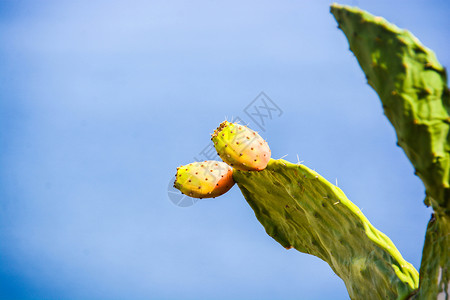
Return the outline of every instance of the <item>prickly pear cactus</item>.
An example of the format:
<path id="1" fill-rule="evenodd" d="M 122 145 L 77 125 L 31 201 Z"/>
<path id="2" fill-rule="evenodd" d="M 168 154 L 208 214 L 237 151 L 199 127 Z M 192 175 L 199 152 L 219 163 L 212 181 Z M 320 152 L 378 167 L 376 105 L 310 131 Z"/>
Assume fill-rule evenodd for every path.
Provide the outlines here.
<path id="1" fill-rule="evenodd" d="M 336 274 L 344 281 L 351 299 L 404 299 L 418 287 L 418 273 L 410 263 L 406 262 L 388 237 L 373 227 L 357 206 L 350 202 L 341 190 L 327 181 L 317 173 L 302 165 L 290 163 L 284 160 L 270 160 L 265 170 L 257 172 L 234 171 L 233 176 L 247 201 L 254 211 L 257 218 L 265 228 L 267 233 L 287 249 L 294 248 L 299 251 L 317 256 L 328 263 Z"/>
<path id="2" fill-rule="evenodd" d="M 232 166 L 236 169 L 245 171 L 250 170 L 258 171 L 264 169 L 270 159 L 271 153 L 270 149 L 266 141 L 256 132 L 243 125 L 223 121 L 220 125 L 214 132 L 211 139 L 212 140 L 217 151 L 222 160 Z"/>
<path id="3" fill-rule="evenodd" d="M 235 184 L 232 177 L 233 169 L 225 163 L 217 161 L 205 161 L 203 162 L 196 162 L 183 166 L 178 167 L 176 177 L 174 184 L 174 187 L 178 189 L 184 194 L 194 198 L 210 198 L 219 196 L 227 192 Z"/>
<path id="4" fill-rule="evenodd" d="M 268 234 L 287 249 L 294 248 L 302 252 L 314 255 L 324 260 L 345 283 L 351 299 L 449 299 L 450 263 L 450 96 L 445 69 L 438 62 L 433 52 L 425 47 L 410 33 L 356 8 L 333 4 L 331 10 L 348 40 L 370 84 L 380 96 L 385 113 L 397 132 L 398 142 L 414 166 L 426 189 L 425 203 L 433 207 L 434 213 L 428 225 L 420 272 L 420 276 L 411 264 L 405 261 L 390 239 L 372 226 L 359 209 L 349 201 L 341 190 L 307 167 L 282 160 L 270 160 L 270 149 L 261 137 L 246 127 L 226 122 L 222 123 L 213 135 L 212 139 L 219 154 L 224 161 L 235 168 L 219 174 L 228 176 L 224 183 L 197 176 L 204 166 L 195 164 L 187 168 L 180 168 L 177 173 L 176 187 L 193 197 L 203 197 L 216 196 L 226 192 L 235 181 Z"/>
<path id="5" fill-rule="evenodd" d="M 428 226 L 420 271 L 420 287 L 415 297 L 419 299 L 436 299 L 441 296 L 449 300 L 450 264 L 450 120 L 449 114 L 450 106 L 450 94 L 447 84 L 447 76 L 444 67 L 438 62 L 434 53 L 420 43 L 420 41 L 409 32 L 399 28 L 380 17 L 376 17 L 357 8 L 332 4 L 331 11 L 348 40 L 350 46 L 366 76 L 368 82 L 378 94 L 382 102 L 385 114 L 396 130 L 399 145 L 405 152 L 425 186 L 426 192 L 425 205 L 432 206 L 434 213 Z"/>

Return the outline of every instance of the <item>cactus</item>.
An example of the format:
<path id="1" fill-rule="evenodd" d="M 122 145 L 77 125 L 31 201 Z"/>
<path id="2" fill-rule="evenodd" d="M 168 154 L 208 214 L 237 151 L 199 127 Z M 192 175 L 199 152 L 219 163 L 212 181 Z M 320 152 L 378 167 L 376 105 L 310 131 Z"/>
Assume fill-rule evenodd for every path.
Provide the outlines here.
<path id="1" fill-rule="evenodd" d="M 245 126 L 244 125 L 231 123 L 224 121 L 220 125 L 214 132 L 211 139 L 219 155 L 222 159 L 224 161 L 235 168 L 235 169 L 247 171 L 252 170 L 256 171 L 264 169 L 270 159 L 271 153 L 267 142 L 263 140 L 259 134 Z"/>
<path id="2" fill-rule="evenodd" d="M 415 168 L 415 173 L 423 181 L 426 191 L 425 205 L 432 206 L 434 212 L 427 229 L 420 271 L 420 287 L 415 297 L 419 299 L 436 299 L 440 294 L 449 300 L 450 264 L 450 140 L 450 94 L 447 84 L 446 72 L 432 51 L 421 44 L 419 40 L 409 32 L 399 28 L 380 17 L 376 17 L 357 8 L 333 4 L 331 11 L 348 40 L 350 46 L 366 76 L 368 82 L 378 94 L 381 100 L 385 114 L 396 130 L 398 142 Z"/>
<path id="3" fill-rule="evenodd" d="M 205 161 L 203 162 L 196 162 L 177 168 L 176 178 L 174 183 L 174 187 L 180 190 L 184 194 L 196 198 L 210 198 L 219 196 L 227 192 L 235 184 L 232 177 L 233 169 L 224 163 L 217 161 Z"/>
<path id="4" fill-rule="evenodd" d="M 317 256 L 327 262 L 333 270 L 345 283 L 351 299 L 445 299 L 449 299 L 450 263 L 450 116 L 450 93 L 447 86 L 445 69 L 438 62 L 433 52 L 422 45 L 412 34 L 357 8 L 332 4 L 331 11 L 348 39 L 352 50 L 366 75 L 368 82 L 380 96 L 385 113 L 397 132 L 398 142 L 416 169 L 416 173 L 424 183 L 426 191 L 425 205 L 432 205 L 434 212 L 428 225 L 420 270 L 420 274 L 403 258 L 390 239 L 371 225 L 365 216 L 344 194 L 341 190 L 304 165 L 270 159 L 270 149 L 259 135 L 242 125 L 223 122 L 211 136 L 219 156 L 236 170 L 224 173 L 233 177 L 217 192 L 206 183 L 206 178 L 193 176 L 194 167 L 200 170 L 202 166 L 195 164 L 190 168 L 180 168 L 177 173 L 176 187 L 192 196 L 203 197 L 222 194 L 228 190 L 230 182 L 235 181 L 268 234 L 284 247 Z M 195 185 L 189 185 L 189 178 L 195 178 Z M 202 189 L 203 184 L 209 188 Z"/>

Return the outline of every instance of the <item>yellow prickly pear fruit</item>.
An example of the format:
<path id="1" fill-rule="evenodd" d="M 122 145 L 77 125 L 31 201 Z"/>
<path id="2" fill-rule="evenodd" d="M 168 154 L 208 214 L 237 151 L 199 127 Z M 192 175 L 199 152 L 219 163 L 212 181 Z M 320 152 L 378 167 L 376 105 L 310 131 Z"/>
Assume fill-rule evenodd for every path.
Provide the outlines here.
<path id="1" fill-rule="evenodd" d="M 176 179 L 174 183 L 174 187 L 180 190 L 184 194 L 196 198 L 213 198 L 221 195 L 227 192 L 235 183 L 232 176 L 233 169 L 225 163 L 217 161 L 205 161 L 203 162 L 196 162 L 177 168 Z"/>
<path id="2" fill-rule="evenodd" d="M 266 141 L 256 132 L 243 125 L 223 121 L 220 125 L 214 132 L 211 138 L 218 153 L 224 162 L 233 167 L 239 170 L 246 171 L 259 171 L 264 169 L 267 165 L 271 156 L 271 151 Z"/>

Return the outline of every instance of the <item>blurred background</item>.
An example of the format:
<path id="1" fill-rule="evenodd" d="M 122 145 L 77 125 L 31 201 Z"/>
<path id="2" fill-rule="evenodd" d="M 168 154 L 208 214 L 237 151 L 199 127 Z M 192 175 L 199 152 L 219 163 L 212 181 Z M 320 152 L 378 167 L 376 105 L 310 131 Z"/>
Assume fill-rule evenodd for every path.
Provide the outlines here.
<path id="1" fill-rule="evenodd" d="M 431 213 L 423 204 L 424 188 L 402 150 L 396 146 L 395 132 L 383 114 L 378 95 L 367 85 L 363 74 L 329 10 L 330 1 L 52 1 L 0 0 L 0 299 L 349 299 L 344 284 L 323 261 L 295 250 L 286 250 L 267 235 L 236 186 L 224 196 L 180 206 L 169 186 L 177 166 L 192 162 L 209 145 L 210 133 L 226 118 L 239 117 L 269 141 L 273 157 L 297 162 L 297 158 L 332 182 L 336 180 L 348 197 L 361 208 L 372 224 L 391 238 L 405 258 L 419 268 L 426 225 Z M 426 46 L 434 50 L 443 65 L 450 66 L 450 2 L 445 0 L 373 1 L 341 1 L 358 6 L 413 32 Z M 281 109 L 266 120 L 263 130 L 250 118 L 247 109 L 262 91 Z"/>

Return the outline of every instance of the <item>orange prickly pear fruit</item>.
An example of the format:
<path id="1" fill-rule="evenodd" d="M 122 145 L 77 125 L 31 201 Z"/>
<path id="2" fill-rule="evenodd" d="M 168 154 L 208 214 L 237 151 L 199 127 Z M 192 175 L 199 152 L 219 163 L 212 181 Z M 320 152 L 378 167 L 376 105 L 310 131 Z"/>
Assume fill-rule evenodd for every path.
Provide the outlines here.
<path id="1" fill-rule="evenodd" d="M 235 183 L 232 176 L 233 169 L 225 163 L 217 161 L 205 161 L 203 162 L 196 162 L 177 168 L 176 179 L 174 183 L 174 187 L 180 190 L 184 194 L 194 198 L 213 198 L 221 195 L 227 192 Z"/>
<path id="2" fill-rule="evenodd" d="M 243 125 L 223 121 L 220 125 L 214 132 L 211 138 L 218 154 L 224 162 L 236 169 L 244 171 L 259 171 L 264 169 L 267 165 L 271 156 L 271 151 L 266 141 L 256 132 Z"/>

